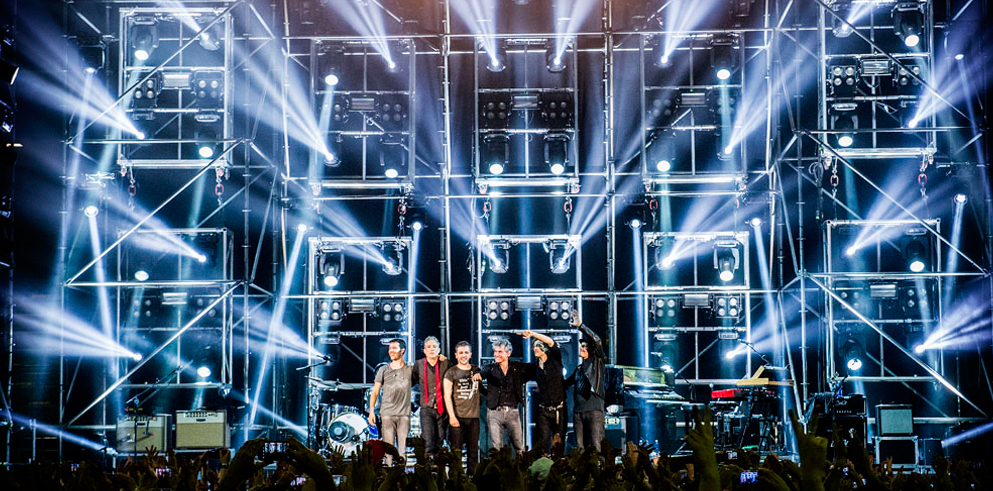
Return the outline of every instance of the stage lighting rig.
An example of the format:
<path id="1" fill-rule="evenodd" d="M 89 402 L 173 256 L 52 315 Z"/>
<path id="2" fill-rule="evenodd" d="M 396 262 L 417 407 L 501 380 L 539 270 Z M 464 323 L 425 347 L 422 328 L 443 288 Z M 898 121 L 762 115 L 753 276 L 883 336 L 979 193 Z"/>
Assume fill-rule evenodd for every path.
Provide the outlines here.
<path id="1" fill-rule="evenodd" d="M 901 61 L 907 68 L 895 65 L 894 64 L 892 82 L 899 92 L 917 93 L 920 85 L 919 79 L 922 75 L 922 68 L 918 61 L 913 59 L 902 59 Z M 917 76 L 912 76 L 910 72 Z M 908 91 L 903 89 L 911 89 Z"/>
<path id="2" fill-rule="evenodd" d="M 738 41 L 738 36 L 734 33 L 722 33 L 713 35 L 710 41 L 710 46 L 711 66 L 718 81 L 725 81 L 729 79 L 736 65 L 735 54 L 735 47 Z"/>
<path id="3" fill-rule="evenodd" d="M 190 89 L 194 97 L 197 108 L 202 109 L 218 109 L 223 106 L 224 86 L 224 72 L 219 70 L 199 70 L 192 73 L 190 77 Z"/>
<path id="4" fill-rule="evenodd" d="M 575 307 L 573 299 L 569 298 L 547 298 L 545 311 L 547 320 L 547 326 L 551 328 L 555 327 L 562 328 L 569 326 L 571 311 Z"/>
<path id="5" fill-rule="evenodd" d="M 920 239 L 915 238 L 909 241 L 906 246 L 904 256 L 906 260 L 908 269 L 912 272 L 917 273 L 924 272 L 928 265 L 925 243 Z"/>
<path id="6" fill-rule="evenodd" d="M 135 16 L 130 19 L 130 24 L 128 32 L 129 46 L 130 44 L 132 54 L 137 61 L 143 62 L 149 59 L 152 53 L 158 46 L 159 37 L 158 28 L 158 22 L 154 16 Z"/>
<path id="7" fill-rule="evenodd" d="M 853 102 L 832 104 L 830 113 L 831 121 L 831 127 L 835 134 L 837 144 L 841 147 L 846 148 L 851 147 L 855 141 L 855 132 L 858 128 L 857 103 Z"/>
<path id="8" fill-rule="evenodd" d="M 106 56 L 106 46 L 100 36 L 80 33 L 77 38 L 78 50 L 81 64 L 85 72 L 90 74 L 94 74 L 105 66 Z"/>
<path id="9" fill-rule="evenodd" d="M 341 278 L 344 272 L 344 257 L 341 251 L 328 251 L 322 253 L 318 259 L 318 269 L 320 284 L 323 289 L 334 289 L 340 284 Z"/>
<path id="10" fill-rule="evenodd" d="M 379 162 L 385 177 L 389 179 L 396 179 L 403 175 L 406 175 L 408 152 L 401 142 L 401 139 L 394 136 L 384 135 L 380 142 L 379 149 Z"/>
<path id="11" fill-rule="evenodd" d="M 713 258 L 714 260 L 714 268 L 718 271 L 720 281 L 726 283 L 733 279 L 740 265 L 740 256 L 741 252 L 736 242 L 715 242 Z"/>
<path id="12" fill-rule="evenodd" d="M 219 146 L 218 140 L 220 139 L 220 122 L 216 121 L 199 123 L 195 129 L 194 136 L 196 142 L 197 154 L 201 159 L 212 159 L 218 154 Z"/>
<path id="13" fill-rule="evenodd" d="M 649 313 L 654 322 L 654 325 L 671 325 L 675 323 L 677 319 L 677 309 L 679 306 L 675 297 L 669 296 L 665 297 L 662 296 L 658 297 L 653 297 L 649 299 Z"/>
<path id="14" fill-rule="evenodd" d="M 330 327 L 335 327 L 340 326 L 345 315 L 344 308 L 344 300 L 339 298 L 326 298 L 317 300 L 317 322 L 319 331 L 327 332 Z"/>
<path id="15" fill-rule="evenodd" d="M 341 81 L 343 76 L 344 56 L 344 50 L 343 46 L 336 44 L 321 44 L 318 48 L 318 55 L 315 64 L 315 76 L 328 88 L 333 89 L 337 87 Z"/>
<path id="16" fill-rule="evenodd" d="M 489 257 L 489 269 L 493 272 L 499 274 L 504 274 L 509 271 L 510 263 L 510 250 L 514 245 L 508 241 L 503 240 L 499 241 L 494 241 L 489 243 L 492 253 Z"/>
<path id="17" fill-rule="evenodd" d="M 538 106 L 542 122 L 544 127 L 550 130 L 560 130 L 573 128 L 575 115 L 572 92 L 564 90 L 542 91 L 538 97 Z"/>
<path id="18" fill-rule="evenodd" d="M 554 175 L 562 175 L 566 170 L 570 162 L 568 157 L 569 153 L 569 136 L 564 133 L 547 133 L 544 138 L 545 161 L 549 168 L 549 172 Z"/>
<path id="19" fill-rule="evenodd" d="M 486 63 L 486 69 L 491 72 L 498 73 L 503 71 L 506 69 L 507 57 L 507 48 L 505 40 L 499 39 L 495 39 L 493 42 L 493 53 L 486 52 L 488 59 Z"/>
<path id="20" fill-rule="evenodd" d="M 509 136 L 505 133 L 492 133 L 484 136 L 482 146 L 480 150 L 480 162 L 485 169 L 492 175 L 499 175 L 503 174 L 509 163 Z"/>
<path id="21" fill-rule="evenodd" d="M 670 130 L 662 130 L 655 133 L 654 138 L 646 144 L 646 151 L 647 155 L 646 164 L 648 171 L 652 173 L 660 173 L 665 174 L 673 171 L 673 166 L 676 157 L 675 146 L 675 133 Z"/>
<path id="22" fill-rule="evenodd" d="M 382 245 L 382 249 L 384 260 L 382 268 L 383 272 L 391 276 L 399 276 L 403 271 L 405 245 L 401 242 L 389 242 Z"/>
<path id="23" fill-rule="evenodd" d="M 717 318 L 736 320 L 743 314 L 742 310 L 743 304 L 741 295 L 716 295 L 714 302 L 715 307 L 714 312 Z"/>
<path id="24" fill-rule="evenodd" d="M 375 119 L 385 132 L 401 132 L 407 130 L 407 125 L 409 114 L 409 98 L 403 94 L 383 94 L 379 98 L 375 115 Z"/>
<path id="25" fill-rule="evenodd" d="M 218 51 L 222 46 L 224 39 L 224 25 L 220 20 L 208 29 L 204 30 L 197 39 L 200 46 L 207 51 Z M 200 18 L 199 23 L 204 26 L 208 25 L 215 20 L 215 17 L 205 16 Z"/>
<path id="26" fill-rule="evenodd" d="M 133 110 L 131 114 L 132 119 L 139 120 L 154 120 L 155 116 L 153 110 L 158 104 L 158 99 L 163 85 L 161 72 L 156 72 L 141 84 L 132 90 L 132 98 L 131 107 Z M 148 72 L 144 72 L 139 76 L 144 79 Z"/>
<path id="27" fill-rule="evenodd" d="M 828 66 L 828 82 L 831 94 L 836 97 L 851 97 L 857 94 L 861 74 L 857 60 L 850 58 L 833 59 Z"/>
<path id="28" fill-rule="evenodd" d="M 480 128 L 489 129 L 506 129 L 509 127 L 514 108 L 512 94 L 505 92 L 489 92 L 478 94 L 480 109 Z"/>
<path id="29" fill-rule="evenodd" d="M 554 73 L 559 73 L 565 70 L 566 66 L 565 59 L 566 49 L 563 49 L 560 53 L 557 48 L 555 40 L 551 39 L 545 42 L 546 58 L 546 67 L 549 72 Z"/>
<path id="30" fill-rule="evenodd" d="M 567 239 L 551 239 L 543 243 L 544 251 L 549 254 L 550 271 L 554 274 L 563 274 L 569 271 L 571 267 L 571 257 L 575 249 L 574 243 Z"/>
<path id="31" fill-rule="evenodd" d="M 651 59 L 654 66 L 661 69 L 667 68 L 670 64 L 670 60 L 669 56 L 666 52 L 665 45 L 665 36 L 661 34 L 653 35 L 648 43 L 651 54 Z"/>
<path id="32" fill-rule="evenodd" d="M 833 35 L 837 38 L 845 38 L 850 36 L 853 32 L 852 28 L 846 23 L 838 19 L 850 20 L 851 4 L 851 0 L 839 0 L 830 5 L 831 10 L 837 14 L 837 16 L 831 16 L 832 29 Z"/>
<path id="33" fill-rule="evenodd" d="M 841 348 L 839 352 L 842 356 L 841 358 L 845 365 L 849 374 L 854 374 L 859 372 L 863 366 L 864 362 L 865 352 L 864 348 L 861 342 L 857 339 L 857 335 L 852 332 L 841 337 L 842 341 L 840 344 Z"/>
<path id="34" fill-rule="evenodd" d="M 921 2 L 916 1 L 901 1 L 896 4 L 891 12 L 891 16 L 893 23 L 894 32 L 903 42 L 906 47 L 911 48 L 919 46 L 923 32 L 924 16 L 921 6 Z"/>
<path id="35" fill-rule="evenodd" d="M 383 324 L 394 325 L 401 325 L 407 318 L 407 313 L 406 300 L 402 298 L 384 298 L 379 301 L 379 305 L 377 311 Z"/>
<path id="36" fill-rule="evenodd" d="M 484 322 L 487 327 L 493 328 L 506 327 L 510 325 L 514 303 L 513 298 L 483 298 L 483 310 Z"/>

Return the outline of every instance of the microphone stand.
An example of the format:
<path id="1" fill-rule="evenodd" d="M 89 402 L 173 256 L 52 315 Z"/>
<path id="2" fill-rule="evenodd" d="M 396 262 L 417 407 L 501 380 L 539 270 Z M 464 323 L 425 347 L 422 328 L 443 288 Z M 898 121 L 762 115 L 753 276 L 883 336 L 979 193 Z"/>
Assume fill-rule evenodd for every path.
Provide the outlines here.
<path id="1" fill-rule="evenodd" d="M 299 371 L 305 370 L 321 365 L 331 363 L 331 358 L 327 355 L 322 355 L 319 359 L 319 361 L 303 366 L 297 368 L 294 370 Z"/>

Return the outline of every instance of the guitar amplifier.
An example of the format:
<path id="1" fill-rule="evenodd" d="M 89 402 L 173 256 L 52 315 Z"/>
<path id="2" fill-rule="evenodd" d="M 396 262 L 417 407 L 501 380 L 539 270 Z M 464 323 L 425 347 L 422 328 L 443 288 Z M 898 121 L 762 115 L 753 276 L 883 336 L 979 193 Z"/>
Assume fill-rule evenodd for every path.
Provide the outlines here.
<path id="1" fill-rule="evenodd" d="M 139 453 L 146 452 L 153 448 L 161 452 L 171 449 L 171 414 L 157 414 L 155 415 L 128 415 L 118 419 L 116 431 L 117 449 L 118 453 Z"/>
<path id="2" fill-rule="evenodd" d="M 219 411 L 192 410 L 194 411 L 176 411 L 176 449 L 196 449 L 230 447 L 230 433 L 226 418 L 226 411 Z"/>

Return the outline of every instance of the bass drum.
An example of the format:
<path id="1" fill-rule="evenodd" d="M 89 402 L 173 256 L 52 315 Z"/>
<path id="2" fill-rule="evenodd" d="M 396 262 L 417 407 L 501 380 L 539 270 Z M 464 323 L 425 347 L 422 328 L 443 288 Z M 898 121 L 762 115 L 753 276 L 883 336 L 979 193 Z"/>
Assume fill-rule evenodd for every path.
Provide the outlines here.
<path id="1" fill-rule="evenodd" d="M 342 452 L 347 457 L 352 453 L 357 451 L 361 444 L 370 439 L 370 426 L 364 416 L 355 412 L 346 412 L 336 416 L 331 422 L 326 431 L 327 444 L 333 450 Z"/>

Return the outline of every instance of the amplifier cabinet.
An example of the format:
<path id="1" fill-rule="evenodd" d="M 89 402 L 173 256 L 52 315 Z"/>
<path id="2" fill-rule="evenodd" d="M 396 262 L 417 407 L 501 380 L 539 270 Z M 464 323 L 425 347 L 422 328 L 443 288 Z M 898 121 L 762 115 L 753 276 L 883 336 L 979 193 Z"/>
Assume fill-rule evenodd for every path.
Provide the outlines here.
<path id="1" fill-rule="evenodd" d="M 912 436 L 890 437 L 876 436 L 876 463 L 879 464 L 892 457 L 894 466 L 906 467 L 918 465 L 918 436 Z"/>
<path id="2" fill-rule="evenodd" d="M 118 419 L 116 431 L 117 449 L 118 453 L 141 453 L 146 452 L 153 448 L 161 452 L 171 449 L 171 414 L 157 414 L 155 415 L 128 415 Z"/>
<path id="3" fill-rule="evenodd" d="M 230 447 L 230 433 L 226 418 L 226 411 L 219 411 L 192 410 L 194 411 L 176 411 L 176 449 L 198 449 Z"/>

